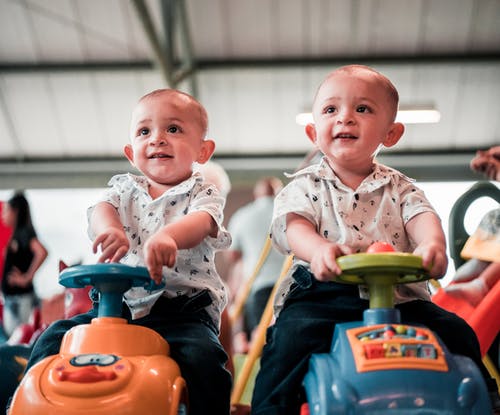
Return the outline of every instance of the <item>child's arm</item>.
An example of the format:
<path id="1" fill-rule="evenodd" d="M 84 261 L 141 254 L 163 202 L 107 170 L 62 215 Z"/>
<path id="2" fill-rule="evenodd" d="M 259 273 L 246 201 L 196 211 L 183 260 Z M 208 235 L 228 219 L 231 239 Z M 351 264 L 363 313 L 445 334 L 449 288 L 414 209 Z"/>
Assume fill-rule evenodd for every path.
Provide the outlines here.
<path id="1" fill-rule="evenodd" d="M 128 252 L 130 245 L 117 211 L 115 207 L 106 202 L 100 202 L 93 209 L 90 219 L 90 227 L 96 237 L 93 243 L 93 252 L 96 253 L 99 245 L 101 249 L 101 255 L 97 262 L 104 262 L 108 260 L 111 262 L 117 262 Z"/>
<path id="2" fill-rule="evenodd" d="M 406 225 L 406 231 L 416 246 L 413 254 L 422 256 L 423 260 L 423 266 L 430 269 L 430 274 L 435 278 L 443 277 L 446 272 L 448 261 L 446 253 L 446 243 L 445 236 L 438 217 L 433 212 L 425 212 L 417 215 L 410 219 Z"/>
<path id="3" fill-rule="evenodd" d="M 189 249 L 199 244 L 208 235 L 217 237 L 218 227 L 215 221 L 209 213 L 203 211 L 199 211 L 188 214 L 181 219 L 173 223 L 164 226 L 147 240 L 144 246 L 144 252 L 145 262 L 152 279 L 157 283 L 161 282 L 163 266 L 174 267 L 176 256 L 178 249 Z"/>
<path id="4" fill-rule="evenodd" d="M 336 261 L 337 257 L 352 253 L 352 251 L 348 246 L 334 243 L 326 239 L 316 232 L 315 225 L 304 217 L 290 212 L 287 216 L 287 240 L 294 255 L 298 258 L 310 263 L 312 272 L 317 279 L 321 281 L 329 281 L 334 275 L 339 275 L 341 271 Z"/>

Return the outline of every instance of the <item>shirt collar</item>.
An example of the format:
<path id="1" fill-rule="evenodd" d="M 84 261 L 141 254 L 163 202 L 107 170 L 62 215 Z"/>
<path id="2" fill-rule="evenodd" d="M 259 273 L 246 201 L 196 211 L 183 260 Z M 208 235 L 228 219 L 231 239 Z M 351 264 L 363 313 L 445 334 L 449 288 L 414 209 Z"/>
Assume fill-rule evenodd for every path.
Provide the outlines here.
<path id="1" fill-rule="evenodd" d="M 409 181 L 413 182 L 414 180 L 407 177 L 401 173 L 389 167 L 374 161 L 373 171 L 365 178 L 356 191 L 359 193 L 368 193 L 384 186 L 391 181 L 392 178 L 396 176 L 402 177 Z M 292 174 L 284 173 L 287 177 L 292 178 L 304 175 L 312 175 L 321 180 L 331 181 L 336 189 L 340 189 L 348 191 L 353 191 L 351 189 L 342 183 L 330 166 L 323 155 L 319 163 L 308 166 Z"/>
<path id="2" fill-rule="evenodd" d="M 202 176 L 199 172 L 195 172 L 194 174 L 187 179 L 169 189 L 161 196 L 157 199 L 160 199 L 168 195 L 169 197 L 183 194 L 187 193 L 192 190 L 196 183 L 200 183 L 204 180 Z M 146 176 L 140 176 L 128 173 L 126 175 L 128 181 L 136 188 L 140 191 L 149 195 L 148 190 L 148 182 Z"/>

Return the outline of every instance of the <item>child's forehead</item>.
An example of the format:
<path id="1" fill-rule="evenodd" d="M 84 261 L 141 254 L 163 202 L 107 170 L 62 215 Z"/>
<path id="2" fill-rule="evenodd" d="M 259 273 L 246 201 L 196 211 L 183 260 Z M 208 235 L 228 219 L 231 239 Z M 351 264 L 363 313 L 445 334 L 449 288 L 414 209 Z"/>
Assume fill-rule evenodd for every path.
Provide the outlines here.
<path id="1" fill-rule="evenodd" d="M 397 97 L 391 93 L 391 89 L 380 75 L 372 71 L 361 69 L 346 71 L 334 71 L 327 76 L 319 87 L 314 101 L 314 105 L 331 99 L 348 97 L 354 99 L 371 99 L 378 102 L 381 98 L 387 99 L 389 104 L 397 107 Z"/>
<path id="2" fill-rule="evenodd" d="M 330 74 L 323 82 L 318 90 L 318 96 L 329 94 L 336 91 L 346 90 L 352 95 L 356 95 L 358 90 L 362 94 L 371 93 L 375 94 L 383 90 L 382 82 L 375 77 L 368 73 L 355 73 L 357 74 L 340 72 Z"/>
<path id="3" fill-rule="evenodd" d="M 208 127 L 208 117 L 205 109 L 195 98 L 185 93 L 176 90 L 168 89 L 154 91 L 142 97 L 136 105 L 132 112 L 131 122 L 132 126 L 144 119 L 154 120 L 167 119 L 175 119 L 195 124 L 200 127 L 205 135 Z"/>
<path id="4" fill-rule="evenodd" d="M 164 91 L 166 92 L 158 93 L 153 95 L 149 95 L 142 98 L 137 104 L 135 109 L 144 109 L 153 107 L 166 107 L 179 110 L 193 106 L 195 105 L 192 100 L 185 96 L 172 91 Z"/>
<path id="5" fill-rule="evenodd" d="M 163 118 L 182 118 L 184 114 L 189 114 L 193 107 L 186 101 L 182 99 L 178 100 L 177 97 L 171 96 L 163 96 L 159 95 L 144 98 L 137 103 L 132 114 L 132 121 L 136 122 L 141 119 L 159 115 Z"/>

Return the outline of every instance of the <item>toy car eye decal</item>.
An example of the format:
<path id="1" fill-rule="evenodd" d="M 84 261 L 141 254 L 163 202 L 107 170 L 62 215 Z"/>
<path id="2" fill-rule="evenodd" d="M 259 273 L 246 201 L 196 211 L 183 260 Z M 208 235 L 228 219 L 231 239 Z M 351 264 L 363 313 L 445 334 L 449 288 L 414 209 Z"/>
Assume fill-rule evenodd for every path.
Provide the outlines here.
<path id="1" fill-rule="evenodd" d="M 70 360 L 70 364 L 74 366 L 108 366 L 113 364 L 121 358 L 117 356 L 110 354 L 81 354 L 83 355 L 78 355 L 74 357 Z"/>

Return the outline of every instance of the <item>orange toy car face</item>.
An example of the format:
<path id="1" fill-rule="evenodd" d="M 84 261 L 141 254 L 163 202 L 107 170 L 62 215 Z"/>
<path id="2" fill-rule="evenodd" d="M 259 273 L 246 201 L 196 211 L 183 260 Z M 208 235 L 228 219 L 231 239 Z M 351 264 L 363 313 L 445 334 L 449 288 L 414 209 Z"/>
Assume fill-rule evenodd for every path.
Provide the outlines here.
<path id="1" fill-rule="evenodd" d="M 115 393 L 127 386 L 131 379 L 132 369 L 132 363 L 129 359 L 123 358 L 110 354 L 82 354 L 70 358 L 62 356 L 57 357 L 46 370 L 48 374 L 44 388 L 62 396 L 73 396 L 77 397 L 92 396 L 101 396 Z"/>
<path id="2" fill-rule="evenodd" d="M 168 347 L 166 343 L 161 347 L 154 350 L 130 350 L 131 335 L 135 334 L 143 338 L 151 336 L 149 343 L 164 342 L 158 334 L 142 327 L 123 324 L 114 321 L 95 319 L 90 325 L 76 327 L 67 334 L 59 355 L 48 357 L 31 368 L 24 378 L 15 395 L 10 414 L 15 415 L 28 413 L 47 414 L 81 414 L 83 410 L 93 414 L 162 414 L 177 415 L 180 403 L 187 403 L 187 388 L 178 366 L 168 355 Z M 80 337 L 87 339 L 99 337 L 101 342 L 104 328 L 115 339 L 125 334 L 128 339 L 122 338 L 129 347 L 123 347 L 124 354 L 108 352 L 92 353 L 83 340 L 80 344 L 83 353 L 70 353 L 68 349 L 74 349 Z"/>

